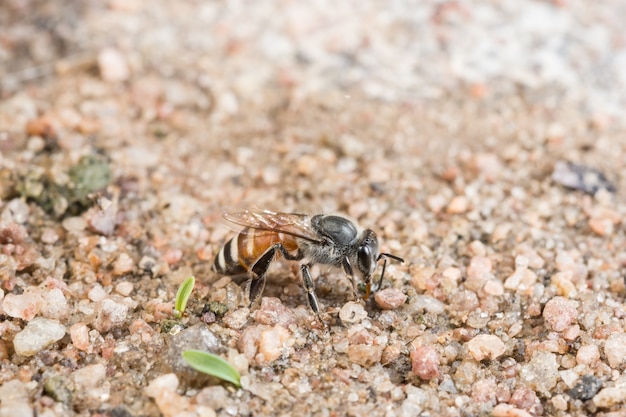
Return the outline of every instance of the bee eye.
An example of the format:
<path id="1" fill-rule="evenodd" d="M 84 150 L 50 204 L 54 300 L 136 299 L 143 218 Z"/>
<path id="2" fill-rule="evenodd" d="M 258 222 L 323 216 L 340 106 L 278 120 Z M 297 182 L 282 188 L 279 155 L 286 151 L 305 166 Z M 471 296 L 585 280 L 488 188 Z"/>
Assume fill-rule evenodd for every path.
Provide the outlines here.
<path id="1" fill-rule="evenodd" d="M 372 254 L 371 250 L 369 246 L 361 246 L 358 250 L 357 256 L 358 258 L 358 263 L 360 271 L 365 275 L 371 274 L 372 262 Z"/>

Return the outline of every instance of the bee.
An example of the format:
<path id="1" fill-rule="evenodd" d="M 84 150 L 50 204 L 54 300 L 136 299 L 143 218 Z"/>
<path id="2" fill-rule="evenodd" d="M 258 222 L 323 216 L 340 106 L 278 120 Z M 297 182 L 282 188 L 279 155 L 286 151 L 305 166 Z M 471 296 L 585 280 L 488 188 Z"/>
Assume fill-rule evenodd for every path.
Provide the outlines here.
<path id="1" fill-rule="evenodd" d="M 357 290 L 356 271 L 365 284 L 365 299 L 369 298 L 370 293 L 379 289 L 383 281 L 387 257 L 403 263 L 403 258 L 387 253 L 380 253 L 378 239 L 373 230 L 367 229 L 359 233 L 355 225 L 349 220 L 341 216 L 320 214 L 311 216 L 304 214 L 246 210 L 239 212 L 224 213 L 225 219 L 244 228 L 234 237 L 225 243 L 215 258 L 214 268 L 217 273 L 231 276 L 249 274 L 246 289 L 251 305 L 258 301 L 263 292 L 266 282 L 266 273 L 272 261 L 280 254 L 287 260 L 302 261 L 300 268 L 309 306 L 321 321 L 319 304 L 310 270 L 313 264 L 330 265 L 342 269 L 352 282 L 353 294 L 356 298 Z M 375 290 L 371 286 L 372 277 L 380 259 L 384 259 L 380 278 Z"/>

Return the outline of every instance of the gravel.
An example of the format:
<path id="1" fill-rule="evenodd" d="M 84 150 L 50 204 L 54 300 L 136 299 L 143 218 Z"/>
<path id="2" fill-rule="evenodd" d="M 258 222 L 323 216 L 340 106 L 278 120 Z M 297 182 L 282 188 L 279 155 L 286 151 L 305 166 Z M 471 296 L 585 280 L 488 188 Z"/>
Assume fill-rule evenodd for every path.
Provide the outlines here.
<path id="1" fill-rule="evenodd" d="M 372 2 L 169 2 L 109 1 L 102 4 L 8 0 L 0 6 L 0 366 L 0 416 L 37 415 L 185 416 L 282 415 L 415 416 L 616 416 L 624 410 L 626 236 L 624 111 L 626 107 L 624 6 L 621 2 L 543 1 L 378 3 Z M 404 258 L 404 263 L 388 261 L 382 288 L 368 300 L 353 297 L 352 283 L 339 268 L 311 267 L 323 322 L 309 309 L 296 262 L 273 261 L 260 304 L 248 306 L 243 278 L 218 276 L 210 267 L 217 252 L 236 231 L 224 226 L 222 211 L 256 208 L 308 213 L 339 213 L 376 232 L 381 251 Z M 228 360 L 241 374 L 242 388 L 198 374 L 179 360 L 182 349 L 208 349 Z M 172 311 L 178 285 L 192 274 L 197 280 L 185 312 L 179 317 Z"/>

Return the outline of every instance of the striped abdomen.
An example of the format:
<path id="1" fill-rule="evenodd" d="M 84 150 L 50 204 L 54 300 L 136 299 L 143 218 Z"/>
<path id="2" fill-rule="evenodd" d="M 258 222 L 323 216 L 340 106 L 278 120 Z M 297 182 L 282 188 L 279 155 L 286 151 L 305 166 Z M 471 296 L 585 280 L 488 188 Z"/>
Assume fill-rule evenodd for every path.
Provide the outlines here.
<path id="1" fill-rule="evenodd" d="M 219 274 L 228 275 L 236 275 L 246 273 L 263 254 L 275 244 L 280 243 L 287 252 L 293 252 L 298 250 L 298 245 L 294 237 L 283 233 L 249 228 L 245 228 L 223 246 L 217 255 L 214 262 L 214 268 Z"/>

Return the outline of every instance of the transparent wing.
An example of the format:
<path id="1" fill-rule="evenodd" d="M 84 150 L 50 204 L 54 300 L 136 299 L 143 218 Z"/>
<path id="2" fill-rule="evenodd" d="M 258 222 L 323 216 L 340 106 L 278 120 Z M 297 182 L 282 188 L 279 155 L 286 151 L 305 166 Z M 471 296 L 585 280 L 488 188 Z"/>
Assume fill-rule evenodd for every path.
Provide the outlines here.
<path id="1" fill-rule="evenodd" d="M 238 212 L 227 212 L 223 214 L 224 218 L 230 222 L 242 226 L 264 231 L 284 233 L 311 241 L 320 242 L 320 237 L 311 226 L 311 217 L 305 214 L 274 212 L 263 210 L 245 210 Z"/>

